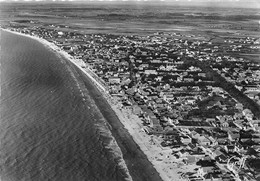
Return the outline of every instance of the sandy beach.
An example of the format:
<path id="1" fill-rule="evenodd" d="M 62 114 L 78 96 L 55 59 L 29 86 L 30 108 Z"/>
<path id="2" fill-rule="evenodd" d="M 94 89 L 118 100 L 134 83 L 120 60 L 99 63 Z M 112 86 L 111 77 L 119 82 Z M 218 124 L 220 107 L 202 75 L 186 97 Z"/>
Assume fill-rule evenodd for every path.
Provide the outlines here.
<path id="1" fill-rule="evenodd" d="M 160 138 L 154 136 L 148 135 L 143 131 L 142 127 L 142 122 L 137 115 L 133 114 L 131 109 L 123 107 L 122 105 L 116 97 L 111 97 L 108 92 L 106 88 L 96 74 L 89 69 L 87 64 L 80 59 L 76 59 L 60 48 L 53 43 L 51 43 L 44 39 L 8 30 L 4 30 L 14 33 L 32 38 L 42 43 L 46 46 L 50 48 L 55 52 L 60 54 L 72 63 L 85 75 L 90 79 L 102 94 L 103 96 L 127 131 L 128 131 L 135 142 L 139 147 L 142 152 L 146 155 L 147 159 L 151 162 L 153 166 L 159 174 L 162 180 L 169 181 L 179 181 L 184 179 L 180 176 L 182 172 L 194 171 L 195 165 L 184 165 L 182 161 L 177 159 L 171 154 L 172 150 L 169 148 L 165 148 L 161 147 L 160 142 Z"/>

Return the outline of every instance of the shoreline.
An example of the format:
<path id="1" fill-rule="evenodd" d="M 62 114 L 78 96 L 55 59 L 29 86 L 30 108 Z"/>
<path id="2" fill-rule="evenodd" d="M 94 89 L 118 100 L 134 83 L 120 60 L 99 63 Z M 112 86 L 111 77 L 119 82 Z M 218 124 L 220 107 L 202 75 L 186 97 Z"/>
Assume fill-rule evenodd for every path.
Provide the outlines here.
<path id="1" fill-rule="evenodd" d="M 49 48 L 55 52 L 61 55 L 80 70 L 82 74 L 88 77 L 95 87 L 99 90 L 101 95 L 106 101 L 121 123 L 124 129 L 128 131 L 129 135 L 131 136 L 135 143 L 147 158 L 151 164 L 155 168 L 159 175 L 162 180 L 175 180 L 173 181 L 183 180 L 177 172 L 181 171 L 186 168 L 180 168 L 177 162 L 172 161 L 175 160 L 171 154 L 172 150 L 171 149 L 163 148 L 160 146 L 159 142 L 155 143 L 151 140 L 151 136 L 146 134 L 142 129 L 142 122 L 139 117 L 133 114 L 130 109 L 122 107 L 121 103 L 116 99 L 111 97 L 104 86 L 100 82 L 101 79 L 93 72 L 88 68 L 86 63 L 80 59 L 77 59 L 73 57 L 53 43 L 50 42 L 42 38 L 13 31 L 0 28 L 5 31 L 6 31 L 31 38 L 41 43 Z M 113 127 L 107 121 L 109 129 L 113 132 Z M 128 164 L 129 171 L 130 169 Z"/>

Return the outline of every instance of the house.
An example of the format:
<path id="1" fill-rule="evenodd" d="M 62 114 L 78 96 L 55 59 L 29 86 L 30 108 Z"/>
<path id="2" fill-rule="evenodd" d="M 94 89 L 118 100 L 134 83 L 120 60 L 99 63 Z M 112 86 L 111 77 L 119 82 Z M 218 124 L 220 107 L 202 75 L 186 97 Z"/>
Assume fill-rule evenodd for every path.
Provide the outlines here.
<path id="1" fill-rule="evenodd" d="M 211 136 L 208 137 L 208 138 L 210 141 L 211 146 L 214 146 L 218 144 L 218 142 Z"/>
<path id="2" fill-rule="evenodd" d="M 150 118 L 151 120 L 151 124 L 150 122 L 151 127 L 155 128 L 157 131 L 162 131 L 162 128 L 160 124 L 159 119 L 155 118 L 157 117 L 152 117 Z"/>
<path id="3" fill-rule="evenodd" d="M 199 144 L 201 144 L 203 146 L 209 146 L 211 143 L 211 141 L 207 138 L 204 136 L 200 136 L 198 139 Z"/>
<path id="4" fill-rule="evenodd" d="M 188 152 L 187 152 L 183 149 L 182 149 L 178 151 L 177 154 L 179 157 L 184 157 L 185 155 L 185 158 L 188 154 Z"/>
<path id="5" fill-rule="evenodd" d="M 163 130 L 161 126 L 159 121 L 154 114 L 150 109 L 146 108 L 147 109 L 143 109 L 143 111 L 144 121 L 148 124 L 150 124 L 151 130 L 152 132 L 156 134 L 157 133 L 161 133 Z"/>
<path id="6" fill-rule="evenodd" d="M 138 115 L 138 116 L 142 114 L 142 109 L 136 104 L 132 106 L 132 110 L 133 114 Z"/>
<path id="7" fill-rule="evenodd" d="M 206 122 L 210 122 L 208 123 L 213 122 L 214 123 L 216 121 L 215 118 L 208 118 L 207 117 Z"/>
<path id="8" fill-rule="evenodd" d="M 213 173 L 206 173 L 208 174 L 204 175 L 203 179 L 204 177 L 204 181 L 222 181 L 221 174 Z"/>
<path id="9" fill-rule="evenodd" d="M 110 77 L 108 78 L 109 84 L 120 84 L 121 80 L 119 77 Z"/>
<path id="10" fill-rule="evenodd" d="M 222 177 L 222 181 L 234 181 L 235 180 L 233 176 L 230 172 L 225 172 L 227 173 L 222 174 L 221 179 Z"/>
<path id="11" fill-rule="evenodd" d="M 244 116 L 252 114 L 252 111 L 248 109 L 244 109 L 242 112 L 242 113 Z"/>
<path id="12" fill-rule="evenodd" d="M 216 116 L 216 119 L 221 122 L 221 123 L 226 121 L 224 116 Z"/>
<path id="13" fill-rule="evenodd" d="M 159 125 L 154 125 L 153 127 L 149 127 L 151 128 L 149 129 L 151 134 L 163 134 L 164 133 L 163 128 Z"/>
<path id="14" fill-rule="evenodd" d="M 182 143 L 186 145 L 190 144 L 192 140 L 189 136 L 181 136 L 180 138 Z"/>
<path id="15" fill-rule="evenodd" d="M 157 70 L 153 69 L 155 70 L 151 69 L 147 70 L 149 69 L 145 70 L 145 72 L 144 73 L 148 75 L 150 74 L 154 74 L 157 75 L 158 74 Z"/>
<path id="16" fill-rule="evenodd" d="M 202 150 L 206 153 L 205 154 L 212 157 L 213 153 L 213 151 L 212 147 L 207 147 L 201 146 Z"/>
<path id="17" fill-rule="evenodd" d="M 225 145 L 224 149 L 225 149 L 226 152 L 232 152 L 230 153 L 239 152 L 239 149 L 234 145 Z"/>
<path id="18" fill-rule="evenodd" d="M 212 166 L 207 166 L 203 167 L 203 166 L 199 168 L 198 168 L 197 172 L 198 176 L 201 176 L 199 177 L 204 178 L 205 175 L 209 173 L 213 173 L 214 172 L 214 168 L 216 167 Z"/>
<path id="19" fill-rule="evenodd" d="M 195 156 L 187 155 L 185 159 L 186 164 L 192 164 L 196 163 L 197 159 Z"/>
<path id="20" fill-rule="evenodd" d="M 238 142 L 235 143 L 235 145 L 238 153 L 239 152 L 240 152 L 244 150 L 243 146 Z"/>
<path id="21" fill-rule="evenodd" d="M 195 131 L 191 131 L 191 134 L 192 138 L 197 139 L 200 137 L 200 134 Z"/>
<path id="22" fill-rule="evenodd" d="M 254 128 L 258 130 L 260 129 L 260 120 L 252 120 L 251 123 L 253 127 Z"/>
<path id="23" fill-rule="evenodd" d="M 222 150 L 221 152 L 220 149 L 213 149 L 212 154 L 213 158 L 215 158 L 223 154 Z"/>
<path id="24" fill-rule="evenodd" d="M 223 145 L 226 144 L 227 140 L 228 142 L 228 138 L 225 136 L 220 136 L 216 138 L 216 142 L 217 141 L 219 145 Z"/>
<path id="25" fill-rule="evenodd" d="M 186 100 L 188 104 L 193 104 L 191 105 L 195 104 L 196 100 L 191 98 L 189 98 Z"/>
<path id="26" fill-rule="evenodd" d="M 235 120 L 233 123 L 237 128 L 241 129 L 245 129 L 244 122 L 244 120 L 242 119 L 238 120 Z"/>
<path id="27" fill-rule="evenodd" d="M 186 148 L 192 150 L 194 150 L 196 147 L 196 145 L 191 143 L 189 143 Z"/>
<path id="28" fill-rule="evenodd" d="M 147 121 L 151 122 L 151 117 L 155 117 L 154 113 L 153 112 L 153 111 L 148 108 L 146 107 L 148 106 L 139 106 L 141 107 L 143 111 L 143 115 L 144 119 L 149 120 Z"/>
<path id="29" fill-rule="evenodd" d="M 229 158 L 230 157 L 225 156 L 227 155 L 222 154 L 216 157 L 216 161 L 220 163 L 226 164 Z"/>
<path id="30" fill-rule="evenodd" d="M 240 136 L 239 132 L 229 131 L 228 134 L 228 139 L 231 141 L 235 141 L 239 139 L 240 137 Z"/>
<path id="31" fill-rule="evenodd" d="M 216 130 L 215 134 L 214 132 L 214 137 L 218 143 L 219 144 L 223 144 L 228 141 L 228 135 L 227 131 L 225 131 L 222 129 L 218 128 L 218 130 Z"/>
<path id="32" fill-rule="evenodd" d="M 252 137 L 252 141 L 254 141 L 256 143 L 260 143 L 260 137 L 254 136 Z"/>
<path id="33" fill-rule="evenodd" d="M 198 158 L 202 159 L 205 158 L 205 154 L 202 148 L 198 147 L 195 147 L 192 151 L 191 149 L 190 155 L 195 156 L 196 156 L 196 158 L 200 159 Z"/>
<path id="34" fill-rule="evenodd" d="M 246 114 L 245 116 L 246 120 L 251 121 L 252 121 L 254 116 L 252 115 L 254 114 Z"/>
<path id="35" fill-rule="evenodd" d="M 128 89 L 124 92 L 127 94 L 133 96 L 135 93 L 134 89 L 130 88 L 132 89 Z M 127 99 L 127 98 L 126 97 L 126 99 Z"/>
<path id="36" fill-rule="evenodd" d="M 203 72 L 199 73 L 198 72 L 198 76 L 202 77 L 206 77 L 206 73 L 201 73 Z"/>
<path id="37" fill-rule="evenodd" d="M 170 127 L 169 129 L 169 127 L 165 127 L 165 131 L 163 135 L 163 138 L 166 139 L 172 139 L 170 140 L 175 139 L 175 141 L 178 136 L 179 138 L 179 132 L 177 130 Z"/>
<path id="38" fill-rule="evenodd" d="M 119 94 L 121 90 L 122 89 L 118 86 L 111 86 L 109 90 L 109 91 L 112 96 L 115 95 L 119 95 L 117 96 L 121 95 Z"/>
<path id="39" fill-rule="evenodd" d="M 229 123 L 226 121 L 222 122 L 221 123 L 221 127 L 227 128 L 228 126 L 229 128 Z"/>
<path id="40" fill-rule="evenodd" d="M 237 108 L 235 109 L 242 110 L 243 110 L 243 104 L 239 103 L 236 103 L 235 107 Z"/>
<path id="41" fill-rule="evenodd" d="M 239 112 L 240 113 L 235 113 L 233 117 L 235 119 L 242 119 L 243 115 L 243 114 Z"/>
<path id="42" fill-rule="evenodd" d="M 193 82 L 195 80 L 192 78 L 187 77 L 183 78 L 184 82 Z"/>

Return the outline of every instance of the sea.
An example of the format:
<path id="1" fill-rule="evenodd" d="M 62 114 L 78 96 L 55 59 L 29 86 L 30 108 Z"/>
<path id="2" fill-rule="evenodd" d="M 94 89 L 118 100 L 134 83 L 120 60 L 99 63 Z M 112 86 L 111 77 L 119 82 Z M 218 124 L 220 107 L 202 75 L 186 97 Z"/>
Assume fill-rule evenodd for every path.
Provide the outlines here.
<path id="1" fill-rule="evenodd" d="M 116 142 L 107 124 L 105 119 L 90 95 L 86 86 L 73 66 L 64 58 L 36 40 L 0 30 L 0 53 L 1 57 L 0 62 L 1 73 L 0 122 L 0 181 L 75 181 L 116 180 L 120 181 L 131 180 L 131 178 L 123 160 L 121 151 Z"/>

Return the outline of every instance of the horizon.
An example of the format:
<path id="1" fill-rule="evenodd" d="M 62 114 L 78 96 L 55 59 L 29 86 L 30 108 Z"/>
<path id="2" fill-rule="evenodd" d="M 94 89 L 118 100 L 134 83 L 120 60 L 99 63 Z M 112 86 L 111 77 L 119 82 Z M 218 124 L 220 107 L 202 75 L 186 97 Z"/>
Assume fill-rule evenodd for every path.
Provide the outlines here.
<path id="1" fill-rule="evenodd" d="M 94 4 L 92 3 L 102 4 L 102 3 L 106 4 L 110 3 L 127 4 L 146 5 L 146 3 L 150 3 L 148 5 L 152 3 L 154 4 L 165 5 L 169 5 L 188 6 L 192 6 L 213 7 L 217 7 L 238 8 L 249 8 L 260 9 L 260 3 L 256 0 L 227 0 L 229 1 L 223 0 L 0 0 L 0 3 L 89 3 Z"/>

